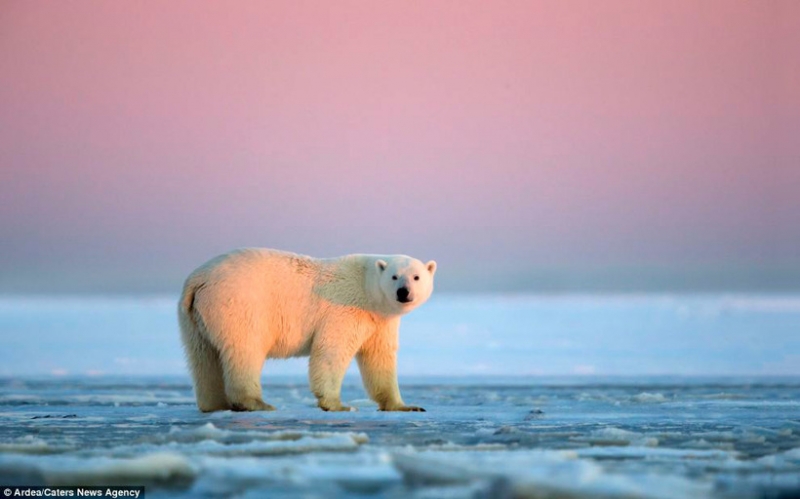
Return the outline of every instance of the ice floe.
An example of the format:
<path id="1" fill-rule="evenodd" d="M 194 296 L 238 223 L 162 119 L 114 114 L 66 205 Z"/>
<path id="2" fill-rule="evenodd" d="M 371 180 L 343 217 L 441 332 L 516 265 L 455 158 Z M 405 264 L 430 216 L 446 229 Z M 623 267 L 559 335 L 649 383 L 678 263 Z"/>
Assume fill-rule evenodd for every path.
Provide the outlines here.
<path id="1" fill-rule="evenodd" d="M 462 484 L 477 481 L 508 481 L 506 486 L 511 492 L 509 497 L 589 497 L 614 498 L 631 497 L 661 499 L 672 499 L 676 497 L 690 497 L 697 498 L 710 497 L 713 487 L 711 483 L 678 477 L 645 474 L 634 476 L 611 473 L 592 461 L 578 458 L 578 454 L 570 451 L 525 451 L 486 452 L 466 451 L 458 454 L 431 452 L 401 452 L 394 455 L 395 464 L 407 480 L 422 484 Z"/>

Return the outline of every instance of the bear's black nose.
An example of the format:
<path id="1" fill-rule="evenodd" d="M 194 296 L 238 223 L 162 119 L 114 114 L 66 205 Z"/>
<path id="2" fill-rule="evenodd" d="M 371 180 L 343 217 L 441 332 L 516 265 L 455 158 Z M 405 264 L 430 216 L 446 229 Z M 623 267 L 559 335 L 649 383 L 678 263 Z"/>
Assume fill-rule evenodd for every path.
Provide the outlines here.
<path id="1" fill-rule="evenodd" d="M 411 301 L 409 298 L 409 291 L 406 287 L 402 287 L 397 290 L 397 297 L 398 301 L 402 303 L 406 303 Z"/>

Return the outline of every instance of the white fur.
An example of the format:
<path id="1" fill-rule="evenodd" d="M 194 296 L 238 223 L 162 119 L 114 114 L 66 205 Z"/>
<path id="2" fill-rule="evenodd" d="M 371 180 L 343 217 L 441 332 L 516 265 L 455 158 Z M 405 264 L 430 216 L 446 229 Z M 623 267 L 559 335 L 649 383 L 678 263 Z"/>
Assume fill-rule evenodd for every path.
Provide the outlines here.
<path id="1" fill-rule="evenodd" d="M 213 259 L 195 270 L 186 280 L 179 306 L 179 319 L 183 343 L 194 382 L 198 406 L 204 412 L 218 410 L 270 410 L 275 408 L 263 402 L 260 377 L 265 359 L 309 356 L 309 382 L 323 410 L 350 410 L 340 402 L 341 381 L 349 364 L 356 356 L 366 391 L 382 410 L 422 410 L 404 404 L 399 393 L 396 371 L 396 357 L 400 317 L 425 302 L 432 292 L 436 262 L 427 263 L 402 255 L 351 255 L 330 259 L 318 259 L 275 250 L 254 248 L 236 250 Z M 398 290 L 402 286 L 408 290 L 409 303 L 398 302 Z"/>

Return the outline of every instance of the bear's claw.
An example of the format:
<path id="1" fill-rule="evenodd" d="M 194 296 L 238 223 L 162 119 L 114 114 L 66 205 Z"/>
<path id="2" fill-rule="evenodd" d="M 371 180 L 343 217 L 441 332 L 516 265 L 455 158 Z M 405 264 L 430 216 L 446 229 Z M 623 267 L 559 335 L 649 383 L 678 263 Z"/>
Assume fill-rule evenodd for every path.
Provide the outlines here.
<path id="1" fill-rule="evenodd" d="M 348 406 L 340 405 L 337 407 L 328 407 L 320 406 L 320 407 L 323 411 L 330 412 L 356 412 L 357 410 L 358 409 Z"/>
<path id="2" fill-rule="evenodd" d="M 386 412 L 428 412 L 424 408 L 416 406 L 402 406 L 394 408 L 379 409 L 379 411 Z"/>
<path id="3" fill-rule="evenodd" d="M 231 410 L 237 412 L 262 411 L 274 411 L 277 409 L 275 407 L 260 400 L 249 399 L 242 402 L 236 403 L 231 404 Z"/>

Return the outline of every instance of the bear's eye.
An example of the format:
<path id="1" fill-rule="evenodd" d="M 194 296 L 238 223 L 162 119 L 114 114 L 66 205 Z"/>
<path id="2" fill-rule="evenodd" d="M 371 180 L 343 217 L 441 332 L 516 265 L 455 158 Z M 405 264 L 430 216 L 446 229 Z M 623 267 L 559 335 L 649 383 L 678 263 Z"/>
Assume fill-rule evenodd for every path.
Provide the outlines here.
<path id="1" fill-rule="evenodd" d="M 419 280 L 419 276 L 417 275 L 415 275 L 414 278 L 415 281 L 418 281 Z"/>
<path id="2" fill-rule="evenodd" d="M 393 275 L 392 278 L 392 280 L 397 280 L 398 278 L 398 276 L 397 275 Z"/>

